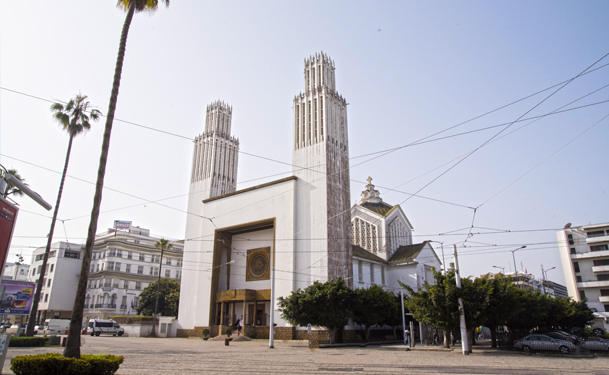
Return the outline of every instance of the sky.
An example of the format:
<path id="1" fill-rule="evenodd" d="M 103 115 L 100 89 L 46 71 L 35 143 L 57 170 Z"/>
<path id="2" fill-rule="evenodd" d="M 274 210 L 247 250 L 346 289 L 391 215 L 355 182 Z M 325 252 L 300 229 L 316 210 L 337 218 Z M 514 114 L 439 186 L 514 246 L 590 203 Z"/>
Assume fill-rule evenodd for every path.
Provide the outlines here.
<path id="1" fill-rule="evenodd" d="M 135 14 L 130 30 L 109 154 L 98 232 L 111 228 L 114 220 L 128 220 L 164 238 L 183 239 L 194 137 L 203 131 L 206 105 L 219 99 L 233 106 L 232 134 L 240 139 L 241 153 L 239 157 L 238 189 L 291 175 L 292 109 L 293 97 L 304 90 L 303 59 L 323 51 L 336 62 L 336 89 L 347 99 L 351 167 L 351 201 L 356 203 L 369 175 L 386 203 L 400 204 L 414 227 L 414 242 L 432 240 L 440 258 L 444 249 L 446 263 L 453 262 L 452 245 L 457 246 L 462 274 L 476 276 L 501 269 L 513 272 L 512 249 L 528 246 L 514 253 L 519 272 L 524 269 L 540 278 L 542 265 L 551 280 L 564 284 L 555 232 L 569 222 L 574 226 L 608 222 L 609 132 L 609 75 L 608 2 L 526 1 L 495 2 L 467 1 L 308 1 L 175 1 L 151 14 Z M 66 101 L 80 92 L 104 115 L 107 111 L 121 30 L 125 15 L 112 1 L 54 1 L 0 2 L 0 163 L 7 168 L 16 168 L 34 190 L 54 206 L 69 138 L 52 118 L 49 108 L 52 101 Z M 53 239 L 84 244 L 89 223 L 104 126 L 104 119 L 75 140 Z M 27 197 L 16 198 L 20 211 L 8 261 L 17 261 L 16 254 L 23 254 L 28 262 L 34 249 L 45 245 L 52 214 Z M 392 152 L 363 156 L 400 147 Z"/>

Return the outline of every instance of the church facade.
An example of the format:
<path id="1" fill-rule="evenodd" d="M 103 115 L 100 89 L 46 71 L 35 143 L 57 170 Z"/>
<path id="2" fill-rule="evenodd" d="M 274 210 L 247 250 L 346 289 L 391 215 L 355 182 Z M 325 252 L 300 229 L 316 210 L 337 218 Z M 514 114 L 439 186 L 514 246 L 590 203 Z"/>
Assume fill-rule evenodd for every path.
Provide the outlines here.
<path id="1" fill-rule="evenodd" d="M 378 263 L 379 281 L 386 276 L 395 283 L 394 270 L 404 264 L 392 262 L 404 246 L 411 245 L 412 227 L 399 206 L 382 213 L 370 207 L 383 203 L 380 197 L 368 197 L 366 201 L 351 207 L 350 202 L 349 153 L 346 101 L 336 90 L 334 61 L 322 53 L 306 59 L 304 65 L 304 90 L 293 98 L 293 176 L 236 191 L 236 184 L 239 142 L 231 133 L 232 107 L 218 101 L 208 106 L 204 133 L 195 139 L 190 185 L 178 323 L 178 334 L 182 336 L 199 336 L 202 329 L 208 326 L 215 336 L 239 319 L 244 321 L 244 334 L 251 337 L 266 338 L 272 313 L 278 338 L 297 338 L 302 327 L 292 327 L 281 319 L 276 309 L 276 298 L 288 295 L 299 288 L 305 288 L 317 281 L 324 282 L 341 276 L 350 287 L 361 287 L 360 279 L 364 276 L 359 261 L 374 273 Z M 371 189 L 367 194 L 378 194 L 370 183 Z M 274 288 L 275 302 L 270 292 Z M 375 225 L 375 233 L 370 225 Z"/>

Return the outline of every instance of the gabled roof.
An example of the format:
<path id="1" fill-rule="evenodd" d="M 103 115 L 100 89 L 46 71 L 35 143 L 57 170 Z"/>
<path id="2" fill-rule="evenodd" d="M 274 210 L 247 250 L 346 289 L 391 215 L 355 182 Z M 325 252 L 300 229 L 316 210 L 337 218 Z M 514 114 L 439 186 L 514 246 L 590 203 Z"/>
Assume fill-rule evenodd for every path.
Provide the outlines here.
<path id="1" fill-rule="evenodd" d="M 360 206 L 365 208 L 378 214 L 385 216 L 395 207 L 391 205 L 384 202 L 372 203 L 374 202 L 366 202 L 361 204 L 360 205 Z"/>
<path id="2" fill-rule="evenodd" d="M 388 261 L 390 263 L 405 263 L 414 261 L 419 254 L 428 243 L 428 241 L 423 242 L 423 243 L 404 246 L 399 247 Z"/>
<path id="3" fill-rule="evenodd" d="M 352 256 L 361 258 L 365 259 L 382 263 L 386 263 L 387 262 L 383 259 L 375 255 L 363 248 L 357 245 L 352 245 Z"/>

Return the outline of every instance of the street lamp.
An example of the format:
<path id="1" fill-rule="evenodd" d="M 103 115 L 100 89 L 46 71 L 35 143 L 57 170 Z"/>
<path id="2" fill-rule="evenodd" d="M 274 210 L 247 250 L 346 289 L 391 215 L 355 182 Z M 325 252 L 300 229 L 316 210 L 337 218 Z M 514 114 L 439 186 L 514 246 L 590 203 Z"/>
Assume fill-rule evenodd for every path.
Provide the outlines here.
<path id="1" fill-rule="evenodd" d="M 494 268 L 498 268 L 502 269 L 502 274 L 506 274 L 504 272 L 505 267 L 493 266 L 495 265 L 491 266 Z"/>
<path id="2" fill-rule="evenodd" d="M 517 275 L 517 269 L 514 253 L 519 250 L 528 247 L 525 245 L 513 250 L 509 250 L 512 252 L 513 258 L 515 269 L 515 275 Z"/>
<path id="3" fill-rule="evenodd" d="M 426 241 L 429 242 L 435 242 L 441 244 L 442 258 L 442 266 L 443 272 L 445 275 L 445 262 L 443 246 L 443 242 L 431 240 Z"/>
<path id="4" fill-rule="evenodd" d="M 553 267 L 544 271 L 544 269 L 543 265 L 541 265 L 542 273 L 542 289 L 544 294 L 546 293 L 545 286 L 547 278 L 547 272 L 551 270 L 556 268 L 557 267 Z"/>

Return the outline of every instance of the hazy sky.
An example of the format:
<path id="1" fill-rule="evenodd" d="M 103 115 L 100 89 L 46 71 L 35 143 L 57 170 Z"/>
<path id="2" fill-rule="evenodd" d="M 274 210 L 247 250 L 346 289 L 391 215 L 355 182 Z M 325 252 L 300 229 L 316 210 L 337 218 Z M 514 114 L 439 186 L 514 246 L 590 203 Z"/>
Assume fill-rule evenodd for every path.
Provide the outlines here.
<path id="1" fill-rule="evenodd" d="M 540 266 L 558 268 L 549 272 L 550 279 L 564 282 L 554 230 L 572 221 L 573 225 L 608 222 L 609 117 L 574 139 L 609 113 L 609 102 L 509 125 L 515 120 L 609 100 L 609 87 L 569 104 L 609 83 L 609 56 L 590 68 L 601 68 L 576 79 L 544 101 L 566 81 L 583 72 L 609 52 L 608 2 L 524 1 L 497 2 L 331 1 L 173 1 L 169 8 L 161 7 L 154 15 L 136 14 L 130 29 L 116 118 L 174 134 L 170 135 L 121 122 L 114 122 L 98 233 L 112 226 L 114 219 L 129 220 L 159 236 L 183 239 L 193 140 L 203 130 L 206 105 L 219 98 L 233 106 L 232 132 L 239 138 L 242 151 L 287 163 L 291 163 L 292 98 L 303 90 L 303 59 L 322 50 L 336 62 L 336 88 L 347 99 L 351 165 L 368 161 L 351 169 L 351 197 L 356 202 L 369 175 L 387 203 L 401 205 L 415 229 L 415 241 L 442 240 L 447 254 L 454 243 L 460 246 L 460 263 L 464 275 L 478 275 L 501 268 L 513 269 L 511 249 L 528 245 L 516 253 L 518 265 L 541 277 Z M 69 137 L 51 119 L 48 102 L 7 90 L 12 90 L 48 100 L 68 100 L 80 91 L 104 114 L 107 109 L 124 13 L 110 1 L 3 1 L 0 5 L 0 162 L 7 168 L 16 168 L 33 188 L 54 206 Z M 103 120 L 75 140 L 54 239 L 84 243 L 91 209 L 103 131 Z M 45 245 L 51 214 L 26 197 L 16 199 L 22 205 L 8 261 L 21 252 L 28 261 L 33 248 Z M 288 165 L 240 154 L 238 189 L 292 174 Z M 504 126 L 404 148 L 378 158 L 358 156 L 406 145 L 534 94 L 538 94 L 428 139 L 458 134 L 500 124 Z M 504 129 L 494 140 L 445 173 L 463 155 L 481 146 Z M 435 200 L 407 196 L 425 187 L 419 194 Z"/>

